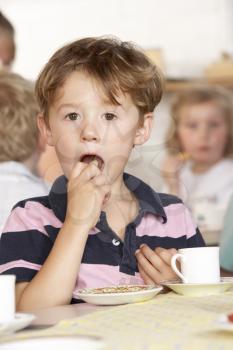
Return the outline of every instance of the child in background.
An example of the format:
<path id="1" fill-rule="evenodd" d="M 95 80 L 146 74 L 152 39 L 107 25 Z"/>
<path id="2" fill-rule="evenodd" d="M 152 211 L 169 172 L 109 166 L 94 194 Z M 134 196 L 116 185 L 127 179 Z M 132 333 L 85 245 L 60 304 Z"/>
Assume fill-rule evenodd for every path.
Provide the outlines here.
<path id="1" fill-rule="evenodd" d="M 15 57 L 15 42 L 14 35 L 15 35 L 13 26 L 7 18 L 0 12 L 0 67 L 1 67 L 5 69 L 9 69 Z"/>
<path id="2" fill-rule="evenodd" d="M 39 108 L 35 97 L 33 85 L 30 82 L 15 74 L 1 71 L 0 76 L 0 191 L 1 195 L 0 208 L 0 229 L 2 230 L 6 220 L 9 215 L 12 208 L 18 201 L 30 197 L 49 194 L 49 187 L 42 179 L 37 176 L 37 164 L 39 157 L 45 146 L 43 145 L 44 141 L 39 136 L 36 119 L 39 112 Z"/>
<path id="3" fill-rule="evenodd" d="M 233 192 L 233 135 L 232 131 L 233 121 L 233 112 L 232 97 L 230 93 L 223 88 L 219 87 L 197 87 L 177 94 L 172 105 L 171 110 L 173 121 L 167 134 L 166 142 L 167 150 L 169 155 L 165 161 L 163 175 L 166 184 L 163 191 L 180 196 L 191 209 L 198 224 L 203 229 L 221 229 L 224 215 L 230 197 Z"/>
<path id="4" fill-rule="evenodd" d="M 202 246 L 204 242 L 187 209 L 178 198 L 168 195 L 159 195 L 139 179 L 124 173 L 124 169 L 134 145 L 140 145 L 147 141 L 151 132 L 153 112 L 162 95 L 162 81 L 157 69 L 142 52 L 132 44 L 109 38 L 84 38 L 63 47 L 52 56 L 40 74 L 36 84 L 36 92 L 42 113 L 39 119 L 40 130 L 45 136 L 49 145 L 54 147 L 65 176 L 58 178 L 53 185 L 48 197 L 40 197 L 23 201 L 16 206 L 8 220 L 0 241 L 0 272 L 6 274 L 15 274 L 17 279 L 16 292 L 17 310 L 26 310 L 78 302 L 75 292 L 80 288 L 101 287 L 125 284 L 140 284 L 149 282 L 158 283 L 162 280 L 176 278 L 169 263 L 172 255 L 178 248 Z"/>

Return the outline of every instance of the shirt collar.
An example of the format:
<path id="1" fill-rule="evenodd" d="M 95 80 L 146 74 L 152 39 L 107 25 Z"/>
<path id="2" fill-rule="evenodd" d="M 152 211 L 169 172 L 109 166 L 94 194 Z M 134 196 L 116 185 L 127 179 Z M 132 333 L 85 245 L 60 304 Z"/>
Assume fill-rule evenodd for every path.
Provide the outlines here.
<path id="1" fill-rule="evenodd" d="M 165 212 L 160 198 L 158 193 L 154 191 L 151 187 L 138 178 L 124 172 L 123 177 L 125 184 L 128 188 L 135 196 L 139 202 L 140 209 L 143 213 L 148 212 L 158 216 L 162 216 L 164 223 L 168 220 Z M 64 222 L 66 214 L 67 204 L 67 178 L 64 176 L 60 176 L 54 183 L 49 194 L 49 202 L 51 207 L 58 219 Z"/>

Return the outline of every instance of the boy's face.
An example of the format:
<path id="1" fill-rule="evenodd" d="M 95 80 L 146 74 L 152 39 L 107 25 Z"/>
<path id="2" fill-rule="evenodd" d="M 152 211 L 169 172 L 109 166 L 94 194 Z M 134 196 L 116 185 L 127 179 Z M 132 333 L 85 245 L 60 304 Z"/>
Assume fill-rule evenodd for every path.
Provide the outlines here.
<path id="1" fill-rule="evenodd" d="M 54 103 L 50 108 L 49 113 L 49 121 L 50 129 L 47 128 L 43 120 L 41 130 L 47 134 L 47 139 L 49 144 L 55 147 L 57 155 L 65 175 L 69 177 L 74 166 L 78 162 L 82 162 L 89 163 L 92 159 L 97 159 L 99 167 L 106 175 L 110 184 L 111 184 L 122 174 L 132 149 L 134 145 L 142 144 L 149 138 L 152 120 L 152 115 L 148 114 L 144 116 L 143 123 L 139 117 L 139 112 L 129 96 L 121 94 L 118 99 L 119 105 L 114 105 L 107 101 L 100 87 L 88 75 L 81 72 L 73 72 L 67 79 L 63 87 L 58 93 Z"/>

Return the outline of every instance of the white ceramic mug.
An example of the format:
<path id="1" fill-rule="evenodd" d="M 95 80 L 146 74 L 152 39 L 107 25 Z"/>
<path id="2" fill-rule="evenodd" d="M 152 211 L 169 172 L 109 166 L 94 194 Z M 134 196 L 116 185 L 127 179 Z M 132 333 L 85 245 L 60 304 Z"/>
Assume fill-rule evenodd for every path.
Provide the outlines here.
<path id="1" fill-rule="evenodd" d="M 185 283 L 199 283 L 203 284 L 212 283 L 220 283 L 220 275 L 219 252 L 219 247 L 198 247 L 196 248 L 189 248 L 179 249 L 177 254 L 174 255 L 171 260 L 171 266 L 173 270 L 181 279 Z M 177 258 L 180 262 L 181 271 L 177 268 L 176 263 Z"/>
<path id="2" fill-rule="evenodd" d="M 15 279 L 16 279 L 15 275 L 0 275 L 0 324 L 3 323 L 8 323 L 12 321 L 14 319 L 15 315 Z"/>

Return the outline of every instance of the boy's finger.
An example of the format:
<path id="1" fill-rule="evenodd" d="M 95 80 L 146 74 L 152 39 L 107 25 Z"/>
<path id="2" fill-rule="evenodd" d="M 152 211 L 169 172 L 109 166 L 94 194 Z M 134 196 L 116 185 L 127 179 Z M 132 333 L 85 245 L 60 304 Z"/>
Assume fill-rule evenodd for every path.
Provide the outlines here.
<path id="1" fill-rule="evenodd" d="M 167 249 L 160 247 L 158 247 L 155 249 L 157 253 L 159 253 L 165 251 L 169 252 L 171 255 L 172 256 L 177 253 L 177 250 L 175 248 L 171 248 Z"/>
<path id="2" fill-rule="evenodd" d="M 153 250 L 145 244 L 142 244 L 140 247 L 140 251 L 144 256 L 154 267 L 155 268 L 160 272 L 162 272 L 163 271 L 165 267 L 165 263 L 161 257 Z"/>
<path id="3" fill-rule="evenodd" d="M 159 247 L 158 246 L 155 250 L 155 253 L 159 255 L 159 256 L 166 264 L 170 266 L 171 264 L 171 259 L 174 254 L 173 255 L 171 250 L 170 250 Z"/>
<path id="4" fill-rule="evenodd" d="M 82 170 L 86 167 L 86 164 L 81 162 L 77 162 L 74 166 L 72 170 L 70 175 L 70 179 L 76 178 L 77 177 L 81 174 Z"/>
<path id="5" fill-rule="evenodd" d="M 101 174 L 100 175 L 95 177 L 91 180 L 93 184 L 97 186 L 108 185 L 107 179 L 105 175 Z"/>
<path id="6" fill-rule="evenodd" d="M 138 265 L 139 273 L 140 273 L 142 280 L 143 278 L 144 283 L 148 285 L 152 285 L 156 283 L 146 274 L 146 273 L 143 269 L 141 265 L 139 263 Z"/>
<path id="7" fill-rule="evenodd" d="M 78 183 L 78 185 L 83 184 L 95 177 L 101 174 L 101 172 L 96 164 L 96 161 L 94 161 L 88 164 L 82 162 L 78 162 L 73 169 L 72 172 L 70 179 L 72 179 L 77 178 L 76 186 Z"/>
<path id="8" fill-rule="evenodd" d="M 173 248 L 171 248 L 167 250 L 171 253 L 172 256 L 178 253 L 177 249 Z"/>
<path id="9" fill-rule="evenodd" d="M 160 272 L 158 268 L 157 270 L 157 264 L 152 264 L 145 256 L 142 252 L 141 250 L 137 250 L 135 253 L 138 263 L 143 269 L 145 273 L 149 276 L 149 278 L 155 281 L 161 280 L 160 279 Z"/>

